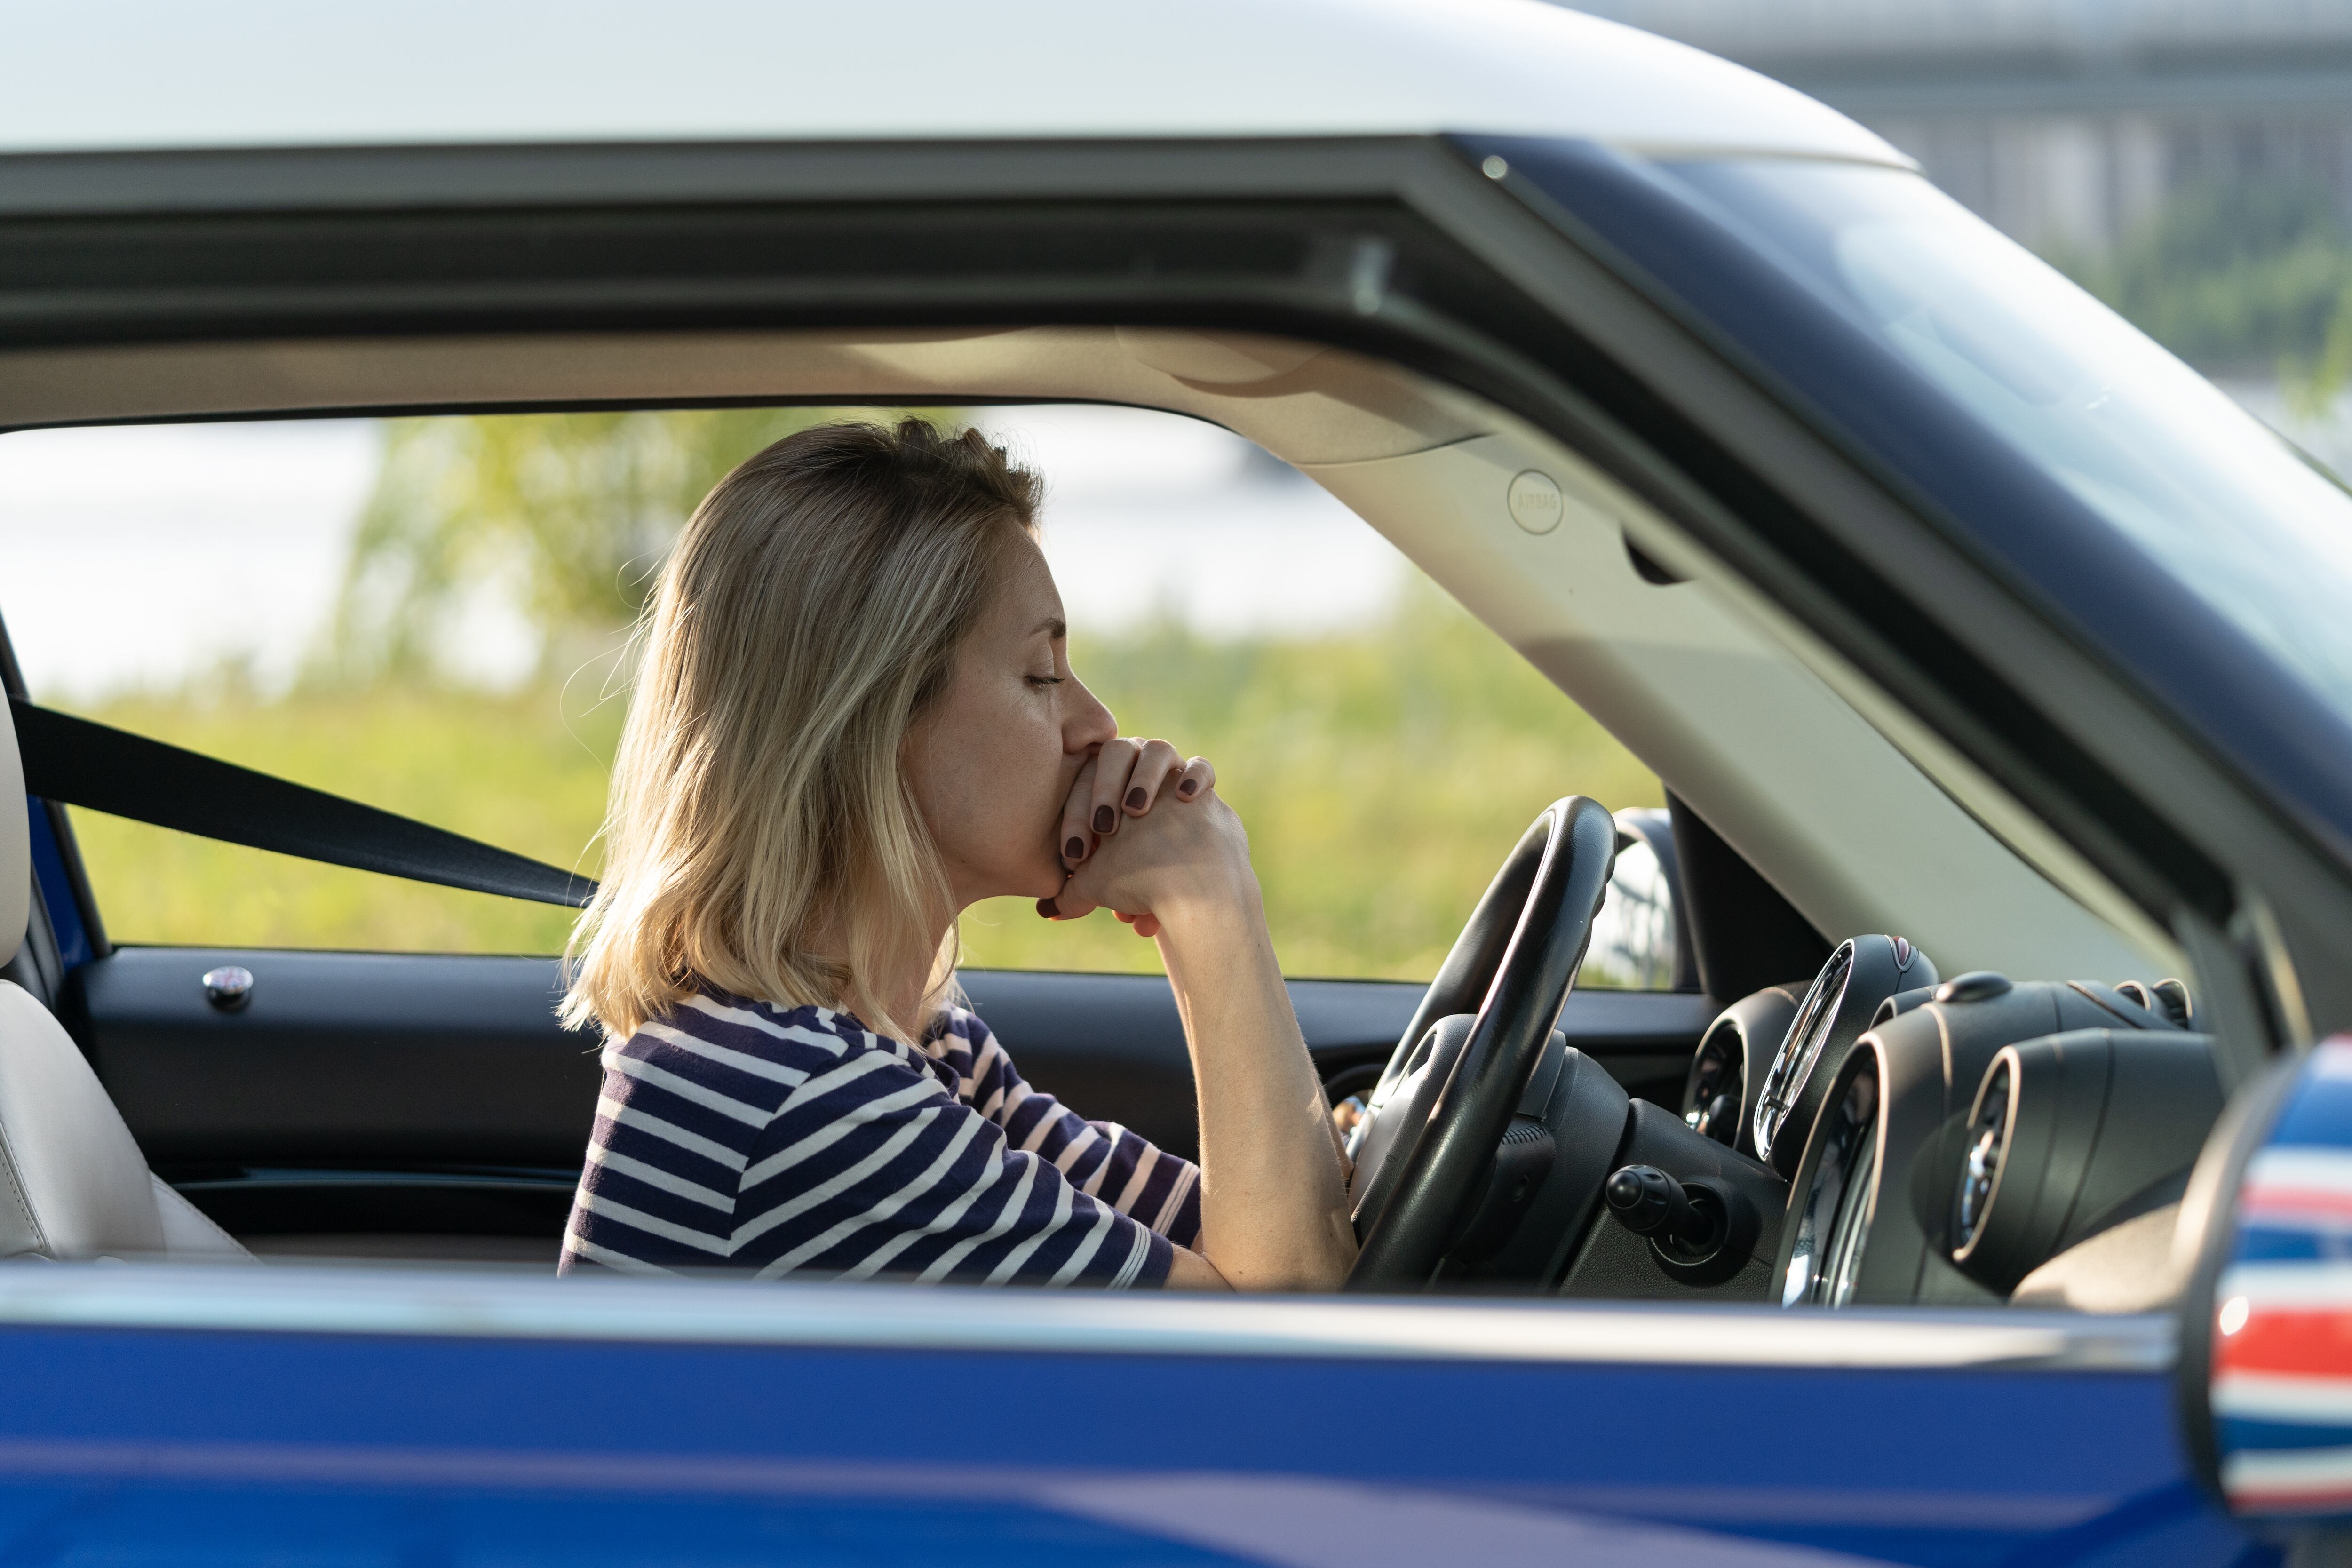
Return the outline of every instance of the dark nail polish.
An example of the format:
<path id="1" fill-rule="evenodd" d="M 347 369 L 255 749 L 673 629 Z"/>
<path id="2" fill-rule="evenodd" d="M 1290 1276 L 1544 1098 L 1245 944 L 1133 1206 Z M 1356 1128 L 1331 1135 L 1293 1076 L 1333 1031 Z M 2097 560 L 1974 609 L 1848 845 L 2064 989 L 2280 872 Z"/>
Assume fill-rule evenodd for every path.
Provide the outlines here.
<path id="1" fill-rule="evenodd" d="M 1058 918 L 1057 900 L 1053 898 L 1041 898 L 1036 902 L 1036 911 L 1041 918 L 1050 920 Z"/>
<path id="2" fill-rule="evenodd" d="M 1074 861 L 1083 858 L 1086 853 L 1086 845 L 1083 838 L 1074 836 L 1067 840 L 1065 848 L 1066 858 Z"/>
<path id="3" fill-rule="evenodd" d="M 1186 779 L 1180 784 L 1177 790 L 1180 795 L 1189 797 L 1196 793 L 1198 786 L 1196 781 Z"/>
<path id="4" fill-rule="evenodd" d="M 1126 807 L 1131 811 L 1140 811 L 1147 804 L 1149 797 L 1147 793 L 1140 785 L 1130 789 L 1126 798 Z"/>
<path id="5" fill-rule="evenodd" d="M 1097 833 L 1109 833 L 1115 826 L 1115 815 L 1112 807 L 1103 805 L 1096 809 L 1093 819 L 1093 829 Z"/>

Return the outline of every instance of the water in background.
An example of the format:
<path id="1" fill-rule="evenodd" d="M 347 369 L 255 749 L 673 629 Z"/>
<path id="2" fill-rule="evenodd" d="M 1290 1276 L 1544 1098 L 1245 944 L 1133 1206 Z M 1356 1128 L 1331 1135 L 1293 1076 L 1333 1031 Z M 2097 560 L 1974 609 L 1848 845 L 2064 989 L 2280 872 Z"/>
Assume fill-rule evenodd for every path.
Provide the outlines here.
<path id="1" fill-rule="evenodd" d="M 0 437 L 0 608 L 35 692 L 88 701 L 124 689 L 172 690 L 226 664 L 241 669 L 263 693 L 288 688 L 328 628 L 357 519 L 378 468 L 378 430 L 370 421 L 325 420 L 29 431 Z M 1408 570 L 1392 547 L 1326 492 L 1248 442 L 1210 424 L 1152 411 L 1092 406 L 990 408 L 978 420 L 1046 476 L 1045 542 L 1078 637 L 1116 634 L 1160 615 L 1214 637 L 1325 632 L 1379 616 Z M 507 686 L 530 674 L 538 651 L 532 630 L 511 605 L 488 595 L 465 617 L 456 667 L 486 687 Z"/>
<path id="2" fill-rule="evenodd" d="M 342 420 L 26 431 L 0 437 L 0 608 L 33 691 L 88 698 L 133 686 L 169 689 L 223 659 L 247 664 L 265 687 L 288 683 L 332 606 L 352 530 L 376 468 L 377 441 L 372 422 Z"/>

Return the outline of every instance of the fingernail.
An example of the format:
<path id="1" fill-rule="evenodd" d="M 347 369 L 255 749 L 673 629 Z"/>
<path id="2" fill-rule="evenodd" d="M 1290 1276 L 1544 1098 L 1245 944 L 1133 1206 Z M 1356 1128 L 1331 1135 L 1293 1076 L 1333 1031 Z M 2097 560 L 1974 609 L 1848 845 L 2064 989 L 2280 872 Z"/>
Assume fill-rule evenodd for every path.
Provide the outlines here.
<path id="1" fill-rule="evenodd" d="M 1093 819 L 1094 832 L 1106 834 L 1111 832 L 1115 825 L 1115 814 L 1112 807 L 1106 805 L 1097 807 Z"/>
<path id="2" fill-rule="evenodd" d="M 1196 793 L 1198 786 L 1196 781 L 1190 779 L 1184 779 L 1178 787 L 1179 795 L 1189 797 Z"/>
<path id="3" fill-rule="evenodd" d="M 1125 802 L 1127 808 L 1131 811 L 1141 811 L 1149 800 L 1148 794 L 1143 788 L 1138 786 L 1130 789 Z"/>
<path id="4" fill-rule="evenodd" d="M 1066 842 L 1065 852 L 1066 858 L 1074 861 L 1083 858 L 1087 850 L 1084 838 L 1074 836 Z"/>
<path id="5" fill-rule="evenodd" d="M 1050 920 L 1058 919 L 1058 910 L 1056 900 L 1053 898 L 1041 898 L 1036 902 L 1036 911 L 1041 918 Z"/>

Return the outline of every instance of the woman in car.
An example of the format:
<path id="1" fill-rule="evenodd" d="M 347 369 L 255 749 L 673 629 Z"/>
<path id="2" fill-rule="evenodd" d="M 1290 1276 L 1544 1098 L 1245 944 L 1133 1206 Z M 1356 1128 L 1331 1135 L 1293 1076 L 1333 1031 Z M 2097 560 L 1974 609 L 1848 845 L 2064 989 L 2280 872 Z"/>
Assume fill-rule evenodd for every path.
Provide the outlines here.
<path id="1" fill-rule="evenodd" d="M 1062 602 L 1034 537 L 1040 483 L 972 431 L 949 437 L 911 419 L 892 429 L 844 423 L 795 433 L 740 465 L 699 506 L 670 556 L 647 612 L 635 689 L 612 779 L 604 879 L 574 936 L 564 1017 L 604 1031 L 604 1084 L 561 1266 L 1003 1283 L 1317 1289 L 1338 1286 L 1354 1256 L 1341 1161 L 1269 938 L 1243 830 L 1205 760 L 1117 735 L 1113 716 L 1070 671 Z M 1026 1085 L 981 1019 L 954 1003 L 955 921 L 980 899 L 1030 895 L 1049 920 L 1109 908 L 1159 944 L 1182 1017 L 1199 1089 L 1199 1168 L 1112 1124 L 1088 1121 Z"/>

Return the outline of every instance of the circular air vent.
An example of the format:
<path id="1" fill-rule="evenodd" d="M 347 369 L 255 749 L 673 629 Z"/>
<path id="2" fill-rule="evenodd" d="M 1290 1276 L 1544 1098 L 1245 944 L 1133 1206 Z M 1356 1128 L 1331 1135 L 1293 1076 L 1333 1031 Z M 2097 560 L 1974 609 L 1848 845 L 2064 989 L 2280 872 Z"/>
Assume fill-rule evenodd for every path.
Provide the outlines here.
<path id="1" fill-rule="evenodd" d="M 1745 1041 L 1732 1029 L 1721 1028 L 1712 1031 L 1699 1049 L 1685 1091 L 1684 1121 L 1696 1131 L 1725 1145 L 1735 1143 L 1743 1087 Z"/>
<path id="2" fill-rule="evenodd" d="M 1968 1141 L 1955 1193 L 1950 1229 L 1956 1261 L 1964 1262 L 1971 1256 L 1983 1231 L 1985 1219 L 1994 1198 L 2014 1116 L 2016 1074 L 2012 1054 L 2005 1051 L 1994 1061 L 1979 1089 L 1968 1121 Z"/>
<path id="3" fill-rule="evenodd" d="M 1855 954 L 1855 942 L 1850 939 L 1836 949 L 1808 991 L 1760 1086 L 1751 1132 L 1759 1156 L 1770 1160 L 1774 1139 L 1791 1113 L 1835 1024 Z"/>
<path id="4" fill-rule="evenodd" d="M 1858 1278 L 1877 1172 L 1881 1086 L 1877 1057 L 1864 1049 L 1849 1058 L 1840 1071 L 1834 1095 L 1825 1109 L 1808 1155 L 1810 1169 L 1800 1172 L 1803 1199 L 1794 1216 L 1797 1228 L 1782 1281 L 1782 1305 L 1844 1306 L 1851 1300 Z"/>

